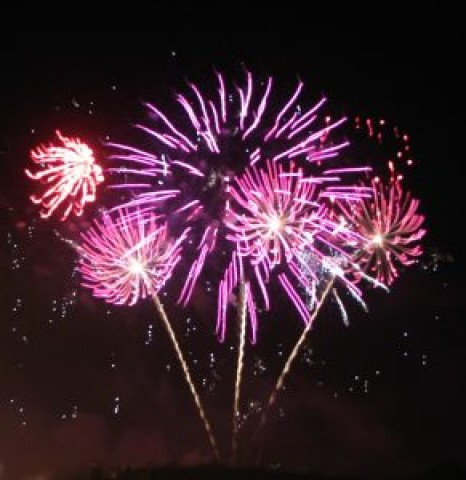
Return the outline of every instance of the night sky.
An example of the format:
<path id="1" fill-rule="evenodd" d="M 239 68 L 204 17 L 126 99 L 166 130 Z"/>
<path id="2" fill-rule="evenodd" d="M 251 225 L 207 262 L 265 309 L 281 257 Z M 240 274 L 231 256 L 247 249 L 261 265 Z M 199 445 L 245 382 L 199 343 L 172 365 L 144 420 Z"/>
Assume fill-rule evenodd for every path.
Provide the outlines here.
<path id="1" fill-rule="evenodd" d="M 258 77 L 273 76 L 285 96 L 300 77 L 313 95 L 326 94 L 334 111 L 351 116 L 383 118 L 410 134 L 415 163 L 406 180 L 426 216 L 425 253 L 418 264 L 403 272 L 389 293 L 366 288 L 367 314 L 347 298 L 351 326 L 345 327 L 334 303 L 325 305 L 270 418 L 260 449 L 261 466 L 350 475 L 403 475 L 424 470 L 449 461 L 465 465 L 466 391 L 464 244 L 462 234 L 466 121 L 464 115 L 464 30 L 457 12 L 440 3 L 426 2 L 415 7 L 388 1 L 385 7 L 363 6 L 276 10 L 250 13 L 245 6 L 186 11 L 178 21 L 172 12 L 131 11 L 123 24 L 105 28 L 90 25 L 85 31 L 63 25 L 47 35 L 31 31 L 29 49 L 15 50 L 11 41 L 4 41 L 0 50 L 0 480 L 102 466 L 195 465 L 214 461 L 166 334 L 150 301 L 132 308 L 108 306 L 80 287 L 78 275 L 73 273 L 75 254 L 53 231 L 72 239 L 91 221 L 99 205 L 89 208 L 82 219 L 65 222 L 39 220 L 37 208 L 27 200 L 33 185 L 23 174 L 31 148 L 50 139 L 56 127 L 87 140 L 104 157 L 103 141 L 128 134 L 132 123 L 144 117 L 143 101 L 154 101 L 170 109 L 173 93 L 184 88 L 186 79 L 209 86 L 214 66 L 230 78 L 241 78 L 243 63 Z M 223 453 L 229 448 L 237 334 L 232 324 L 223 345 L 215 337 L 216 292 L 205 277 L 189 309 L 175 308 L 176 281 L 165 290 L 167 309 L 186 353 Z M 255 464 L 257 456 L 250 442 L 260 409 L 301 329 L 300 319 L 284 298 L 277 308 L 261 316 L 258 344 L 247 346 L 243 406 L 246 419 L 239 438 L 242 464 Z"/>

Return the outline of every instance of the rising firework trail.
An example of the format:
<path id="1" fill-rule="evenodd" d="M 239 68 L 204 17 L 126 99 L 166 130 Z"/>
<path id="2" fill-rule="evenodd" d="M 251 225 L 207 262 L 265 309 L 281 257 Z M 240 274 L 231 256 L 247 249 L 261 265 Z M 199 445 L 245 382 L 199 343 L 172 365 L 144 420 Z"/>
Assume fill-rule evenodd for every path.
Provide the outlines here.
<path id="1" fill-rule="evenodd" d="M 179 361 L 216 458 L 219 458 L 218 448 L 208 420 L 193 382 L 187 365 L 173 329 L 158 296 L 159 291 L 170 277 L 181 256 L 181 245 L 189 230 L 185 230 L 176 241 L 169 240 L 167 225 L 159 223 L 155 217 L 143 215 L 139 212 L 120 211 L 115 215 L 104 214 L 101 220 L 96 220 L 91 228 L 82 234 L 81 255 L 79 269 L 83 278 L 82 285 L 91 289 L 95 297 L 104 299 L 107 303 L 134 305 L 138 300 L 151 297 L 167 331 Z"/>
<path id="2" fill-rule="evenodd" d="M 311 312 L 292 283 L 307 291 L 315 284 L 315 279 L 305 274 L 301 264 L 303 251 L 308 250 L 321 265 L 326 260 L 324 252 L 332 248 L 349 261 L 349 256 L 338 244 L 347 243 L 352 237 L 352 232 L 338 222 L 332 221 L 329 208 L 320 196 L 319 186 L 326 179 L 305 177 L 301 168 L 295 168 L 293 161 L 287 167 L 271 162 L 267 162 L 265 170 L 253 166 L 248 168 L 243 176 L 235 179 L 231 186 L 230 193 L 232 200 L 227 209 L 225 224 L 229 230 L 226 236 L 237 248 L 232 262 L 239 260 L 239 268 L 229 267 L 220 285 L 219 297 L 220 313 L 216 324 L 221 337 L 224 333 L 226 320 L 227 299 L 238 283 L 238 269 L 240 277 L 254 279 L 267 310 L 270 300 L 265 286 L 275 276 L 301 316 L 306 326 L 310 322 Z M 250 305 L 251 324 L 254 338 L 256 329 L 255 306 L 251 301 L 250 284 L 240 280 L 240 325 L 241 330 L 238 357 L 233 416 L 232 458 L 235 459 L 237 443 L 238 411 L 243 358 L 246 305 Z M 353 189 L 358 198 L 366 196 L 367 188 L 362 187 Z M 282 271 L 275 275 L 276 270 Z"/>
<path id="3" fill-rule="evenodd" d="M 56 134 L 61 144 L 42 145 L 31 150 L 31 159 L 38 171 L 32 172 L 28 169 L 25 170 L 26 175 L 39 183 L 43 192 L 38 195 L 30 195 L 32 203 L 41 205 L 40 214 L 42 218 L 50 218 L 56 211 L 61 210 L 60 220 L 65 220 L 72 213 L 78 216 L 82 215 L 85 205 L 95 201 L 97 187 L 104 179 L 101 167 L 96 163 L 93 151 L 89 146 L 78 138 L 69 138 L 63 135 L 57 129 Z"/>
<path id="4" fill-rule="evenodd" d="M 236 86 L 230 91 L 222 75 L 217 73 L 217 92 L 206 96 L 196 84 L 189 83 L 187 94 L 177 94 L 178 112 L 174 109 L 170 117 L 153 104 L 145 104 L 153 122 L 135 125 L 141 134 L 141 144 L 110 143 L 112 167 L 108 170 L 115 179 L 110 186 L 126 196 L 118 208 L 137 208 L 144 212 L 153 212 L 169 224 L 174 233 L 181 225 L 190 227 L 184 252 L 184 278 L 178 302 L 184 306 L 188 304 L 203 272 L 210 268 L 209 279 L 218 285 L 217 332 L 221 340 L 225 340 L 229 306 L 235 297 L 240 296 L 240 336 L 233 408 L 232 457 L 236 456 L 236 447 L 246 325 L 247 318 L 252 342 L 257 341 L 257 309 L 270 310 L 269 283 L 278 282 L 307 326 L 312 317 L 300 291 L 310 289 L 309 277 L 303 274 L 298 255 L 306 249 L 322 262 L 332 250 L 343 256 L 348 256 L 346 245 L 356 242 L 353 232 L 331 214 L 334 201 L 355 201 L 370 196 L 370 188 L 358 184 L 359 176 L 371 168 L 337 163 L 338 153 L 349 144 L 336 133 L 346 119 L 320 115 L 326 99 L 322 98 L 309 107 L 301 106 L 304 84 L 300 81 L 288 100 L 277 105 L 272 99 L 273 78 L 256 87 L 251 73 L 247 72 L 245 86 Z"/>
<path id="5" fill-rule="evenodd" d="M 295 360 L 313 325 L 315 319 L 319 313 L 321 308 L 332 289 L 335 279 L 334 277 L 328 281 L 324 291 L 313 312 L 301 335 L 291 351 L 278 378 L 274 387 L 261 414 L 259 426 L 254 437 L 256 438 L 265 424 L 267 419 L 267 414 L 276 401 L 278 395 L 284 384 L 286 378 Z"/>
<path id="6" fill-rule="evenodd" d="M 219 453 L 216 441 L 209 422 L 207 418 L 199 396 L 191 377 L 190 371 L 176 337 L 176 335 L 166 314 L 165 310 L 157 294 L 152 292 L 152 298 L 159 315 L 163 322 L 171 340 L 176 352 L 184 374 L 197 408 L 199 414 L 203 423 L 216 459 L 220 459 Z"/>
<path id="7" fill-rule="evenodd" d="M 237 365 L 236 374 L 234 400 L 232 420 L 232 463 L 234 464 L 236 460 L 237 448 L 237 439 L 240 417 L 240 395 L 241 391 L 242 375 L 244 364 L 244 352 L 246 340 L 247 294 L 246 284 L 243 278 L 240 282 L 239 291 L 238 326 L 239 324 L 239 339 Z"/>
<path id="8" fill-rule="evenodd" d="M 357 201 L 342 202 L 338 200 L 338 205 L 345 218 L 345 223 L 356 233 L 352 240 L 353 255 L 341 257 L 340 252 L 330 260 L 319 261 L 321 276 L 315 276 L 315 272 L 320 270 L 313 265 L 308 273 L 306 268 L 315 257 L 314 252 L 298 255 L 302 268 L 303 274 L 315 280 L 317 284 L 327 281 L 327 285 L 320 299 L 315 302 L 315 287 L 311 303 L 314 308 L 311 321 L 307 324 L 289 356 L 261 415 L 257 435 L 266 423 L 267 413 L 273 405 L 297 356 L 311 328 L 313 321 L 319 312 L 325 300 L 332 293 L 342 313 L 343 319 L 347 323 L 346 311 L 334 286 L 337 280 L 343 280 L 345 286 L 355 299 L 365 307 L 360 290 L 355 284 L 364 279 L 375 286 L 385 288 L 385 282 L 390 285 L 398 275 L 396 262 L 406 266 L 413 264 L 423 251 L 420 242 L 426 231 L 421 227 L 425 217 L 418 214 L 419 201 L 411 198 L 409 193 L 404 194 L 401 185 L 401 176 L 397 176 L 391 163 L 391 176 L 389 186 L 385 188 L 378 177 L 371 180 L 372 195 L 368 198 L 362 198 Z M 330 280 L 325 279 L 330 273 Z"/>

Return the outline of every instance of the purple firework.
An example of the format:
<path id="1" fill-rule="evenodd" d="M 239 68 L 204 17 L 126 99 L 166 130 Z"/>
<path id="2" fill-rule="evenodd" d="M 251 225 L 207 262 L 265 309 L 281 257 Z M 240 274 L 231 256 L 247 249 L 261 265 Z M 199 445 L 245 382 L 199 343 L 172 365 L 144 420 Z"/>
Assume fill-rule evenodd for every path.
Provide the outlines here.
<path id="1" fill-rule="evenodd" d="M 174 231 L 181 225 L 190 225 L 189 242 L 192 247 L 186 256 L 189 265 L 179 299 L 180 304 L 187 304 L 210 255 L 216 250 L 224 255 L 214 257 L 215 270 L 223 272 L 223 277 L 239 278 L 245 253 L 242 246 L 232 239 L 241 233 L 232 233 L 230 203 L 239 201 L 245 178 L 258 168 L 267 164 L 268 172 L 260 175 L 273 175 L 279 166 L 292 162 L 308 170 L 311 176 L 306 177 L 302 170 L 287 169 L 288 174 L 298 176 L 300 181 L 281 178 L 278 183 L 297 190 L 299 198 L 310 202 L 314 212 L 325 211 L 324 203 L 334 200 L 355 200 L 365 195 L 358 186 L 341 182 L 344 177 L 367 169 L 363 168 L 337 168 L 329 164 L 347 144 L 345 140 L 333 142 L 331 132 L 344 123 L 345 117 L 331 122 L 329 117 L 322 118 L 319 112 L 326 101 L 324 97 L 308 108 L 303 108 L 299 102 L 304 85 L 300 80 L 292 95 L 278 109 L 272 98 L 272 77 L 255 88 L 252 73 L 246 72 L 246 84 L 228 90 L 223 75 L 216 73 L 218 87 L 213 96 L 203 94 L 198 86 L 189 83 L 189 93 L 176 95 L 179 111 L 170 118 L 153 104 L 145 104 L 154 123 L 150 126 L 138 124 L 137 128 L 144 134 L 144 142 L 153 141 L 153 146 L 149 148 L 117 143 L 110 144 L 113 150 L 110 158 L 119 163 L 108 170 L 124 178 L 110 187 L 129 193 L 128 198 L 119 207 L 137 207 L 143 212 L 154 211 L 167 219 Z M 289 254 L 279 234 L 247 254 L 255 268 L 258 264 L 257 255 L 274 259 L 268 268 L 281 262 L 283 246 L 285 258 L 289 259 Z M 228 282 L 230 288 L 220 281 L 219 316 L 223 316 L 225 307 L 237 282 Z M 245 277 L 247 303 L 253 324 L 255 317 L 255 305 L 252 295 L 252 286 Z M 312 243 L 312 234 L 307 232 L 302 239 Z M 266 290 L 266 275 L 260 285 L 261 290 Z M 332 228 L 323 224 L 319 228 L 330 232 Z M 242 174 L 246 175 L 241 182 L 235 181 Z M 295 196 L 295 190 L 287 193 Z M 286 275 L 281 282 L 286 283 Z"/>

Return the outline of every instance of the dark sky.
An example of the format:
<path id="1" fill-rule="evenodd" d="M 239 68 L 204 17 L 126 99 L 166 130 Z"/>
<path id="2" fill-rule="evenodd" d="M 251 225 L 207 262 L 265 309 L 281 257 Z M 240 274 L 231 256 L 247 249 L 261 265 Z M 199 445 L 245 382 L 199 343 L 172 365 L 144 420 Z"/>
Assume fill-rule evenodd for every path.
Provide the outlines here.
<path id="1" fill-rule="evenodd" d="M 36 220 L 37 212 L 26 199 L 30 185 L 22 176 L 30 147 L 49 139 L 57 127 L 77 133 L 97 146 L 106 134 L 122 133 L 142 113 L 141 101 L 170 101 L 171 95 L 187 78 L 202 83 L 210 78 L 213 66 L 238 79 L 242 62 L 258 76 L 273 74 L 286 91 L 299 76 L 316 95 L 325 92 L 339 112 L 386 118 L 409 132 L 417 164 L 408 182 L 421 201 L 428 229 L 423 261 L 400 277 L 390 294 L 368 290 L 369 315 L 350 304 L 350 328 L 344 327 L 333 304 L 325 307 L 268 425 L 262 451 L 262 464 L 292 469 L 354 474 L 405 474 L 450 461 L 465 464 L 464 433 L 466 426 L 464 241 L 462 237 L 464 136 L 464 34 L 458 12 L 443 3 L 421 2 L 416 6 L 387 1 L 383 6 L 319 7 L 284 6 L 251 13 L 245 4 L 182 12 L 130 10 L 126 22 L 105 27 L 61 24 L 52 30 L 37 27 L 29 32 L 30 44 L 21 51 L 7 34 L 0 55 L 0 479 L 31 478 L 26 475 L 86 467 L 97 462 L 105 465 L 194 464 L 212 461 L 208 445 L 165 334 L 150 303 L 132 309 L 107 307 L 82 290 L 72 274 L 74 254 L 51 232 L 56 226 L 63 235 L 74 235 L 92 216 L 65 226 Z M 192 308 L 185 311 L 169 308 L 188 356 L 223 450 L 228 448 L 235 354 L 234 328 L 222 345 L 213 335 L 214 295 L 197 293 Z M 258 345 L 247 348 L 244 403 L 262 402 L 300 330 L 299 321 L 283 307 L 263 316 Z M 241 437 L 241 457 L 249 463 L 251 427 L 246 424 Z M 433 252 L 441 253 L 441 262 L 434 262 Z"/>

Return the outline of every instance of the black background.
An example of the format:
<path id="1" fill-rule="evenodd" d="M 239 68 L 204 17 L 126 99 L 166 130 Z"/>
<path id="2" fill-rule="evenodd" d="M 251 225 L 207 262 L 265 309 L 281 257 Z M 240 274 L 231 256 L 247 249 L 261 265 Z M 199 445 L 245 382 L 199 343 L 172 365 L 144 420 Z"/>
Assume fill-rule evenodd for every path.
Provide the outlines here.
<path id="1" fill-rule="evenodd" d="M 343 113 L 385 117 L 409 132 L 418 165 L 408 182 L 421 201 L 428 229 L 425 264 L 429 264 L 433 250 L 452 255 L 453 261 L 441 263 L 438 270 L 414 268 L 401 278 L 390 295 L 368 292 L 369 316 L 351 308 L 352 326 L 345 330 L 330 307 L 324 311 L 311 340 L 314 367 L 299 366 L 281 404 L 285 416 L 274 415 L 263 450 L 262 465 L 281 464 L 284 468 L 351 474 L 405 474 L 448 461 L 464 463 L 465 400 L 464 251 L 464 87 L 464 28 L 459 10 L 446 2 L 323 5 L 290 4 L 259 6 L 231 4 L 208 8 L 131 7 L 118 22 L 105 15 L 99 24 L 92 11 L 75 4 L 61 21 L 36 22 L 29 30 L 16 20 L 5 26 L 0 51 L 0 205 L 2 209 L 0 364 L 0 477 L 19 478 L 26 473 L 88 467 L 93 461 L 107 465 L 176 463 L 186 465 L 211 461 L 209 451 L 162 330 L 154 321 L 154 341 L 148 349 L 144 344 L 151 305 L 106 315 L 106 308 L 81 292 L 73 317 L 47 324 L 51 299 L 65 295 L 71 288 L 72 255 L 51 235 L 49 226 L 39 225 L 34 242 L 28 242 L 21 222 L 29 223 L 35 214 L 25 198 L 29 185 L 22 174 L 31 147 L 49 138 L 56 127 L 71 129 L 96 144 L 108 133 L 121 132 L 141 113 L 140 101 L 165 99 L 187 79 L 209 83 L 213 66 L 238 78 L 243 63 L 258 76 L 273 74 L 288 90 L 299 76 L 316 95 L 324 91 Z M 234 331 L 220 347 L 202 316 L 210 301 L 200 297 L 190 313 L 199 330 L 187 340 L 199 361 L 195 376 L 200 380 L 209 368 L 205 352 L 216 351 L 221 378 L 213 392 L 205 395 L 222 447 L 227 449 L 234 356 Z M 287 352 L 299 330 L 298 322 L 290 321 L 286 331 L 276 326 L 285 313 L 279 308 L 266 318 L 257 349 L 249 349 L 247 398 L 263 398 L 283 360 L 278 351 Z M 11 231 L 26 253 L 25 267 L 18 272 L 11 272 L 11 249 L 5 240 Z M 355 374 L 372 379 L 368 394 L 347 390 Z M 264 357 L 268 371 L 256 379 L 252 374 L 255 356 Z M 15 321 L 10 309 L 18 295 L 25 299 L 24 311 Z M 27 427 L 21 427 L 22 416 L 9 403 L 12 397 L 27 411 Z M 76 404 L 79 410 L 78 419 L 64 422 L 60 416 Z M 111 413 L 115 396 L 122 397 L 122 413 L 116 417 Z M 172 315 L 182 323 L 189 314 L 173 310 Z M 117 357 L 117 370 L 108 371 L 112 356 Z M 11 332 L 12 321 L 18 323 L 21 334 Z M 423 354 L 429 355 L 426 369 L 420 363 Z M 249 431 L 243 434 L 245 459 Z M 81 108 L 72 108 L 71 99 L 78 99 Z M 19 339 L 24 332 L 29 338 L 27 346 Z M 382 372 L 379 379 L 372 378 L 376 369 Z"/>

